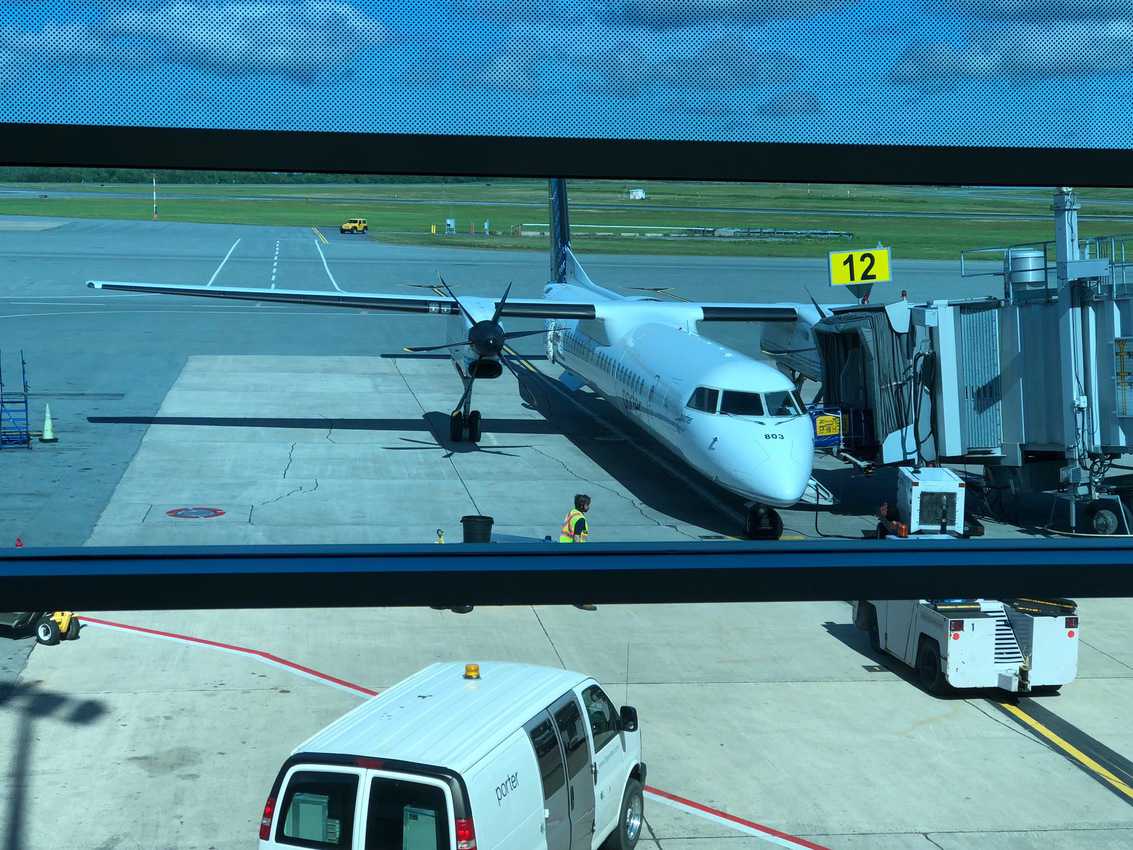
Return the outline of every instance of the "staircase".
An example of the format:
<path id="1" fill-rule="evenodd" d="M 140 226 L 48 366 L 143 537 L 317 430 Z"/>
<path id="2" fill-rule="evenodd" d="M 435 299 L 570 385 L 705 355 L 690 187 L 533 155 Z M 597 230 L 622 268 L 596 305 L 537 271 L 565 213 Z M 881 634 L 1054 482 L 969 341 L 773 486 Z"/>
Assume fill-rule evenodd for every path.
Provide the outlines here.
<path id="1" fill-rule="evenodd" d="M 25 361 L 22 350 L 19 355 L 20 365 L 20 378 L 19 389 L 11 390 L 5 387 L 2 369 L 3 357 L 0 351 L 0 450 L 8 448 L 31 448 L 31 434 L 29 424 L 28 390 Z"/>

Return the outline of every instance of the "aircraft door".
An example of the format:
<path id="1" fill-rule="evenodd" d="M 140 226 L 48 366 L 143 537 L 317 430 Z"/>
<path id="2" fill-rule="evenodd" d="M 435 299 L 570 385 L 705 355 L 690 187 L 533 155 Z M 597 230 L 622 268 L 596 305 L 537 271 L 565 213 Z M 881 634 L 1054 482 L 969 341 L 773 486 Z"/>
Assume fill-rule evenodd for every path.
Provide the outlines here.
<path id="1" fill-rule="evenodd" d="M 571 850 L 570 790 L 566 778 L 566 768 L 563 751 L 556 728 L 549 713 L 544 711 L 527 723 L 525 727 L 535 752 L 542 785 L 545 811 L 545 822 L 544 827 L 547 850 Z"/>
<path id="2" fill-rule="evenodd" d="M 554 703 L 550 710 L 561 739 L 565 756 L 569 791 L 571 832 L 571 850 L 590 850 L 595 829 L 595 802 L 593 764 L 583 716 L 577 696 L 572 692 Z"/>

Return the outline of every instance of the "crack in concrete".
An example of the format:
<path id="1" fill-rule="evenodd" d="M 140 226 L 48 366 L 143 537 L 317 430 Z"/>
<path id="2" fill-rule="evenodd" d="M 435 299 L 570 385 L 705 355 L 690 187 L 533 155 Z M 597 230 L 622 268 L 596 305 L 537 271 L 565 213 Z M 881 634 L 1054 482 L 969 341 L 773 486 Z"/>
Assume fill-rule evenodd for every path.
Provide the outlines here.
<path id="1" fill-rule="evenodd" d="M 644 519 L 655 524 L 656 526 L 669 528 L 678 534 L 699 542 L 699 537 L 682 530 L 674 523 L 666 523 L 655 517 L 647 514 L 644 505 L 634 498 L 610 486 L 584 477 L 571 468 L 561 459 L 550 454 L 537 446 L 531 446 L 534 451 L 559 464 L 568 473 L 575 478 L 589 485 L 606 491 L 630 503 Z"/>
<path id="2" fill-rule="evenodd" d="M 921 833 L 922 837 L 927 841 L 940 850 L 944 850 L 943 846 L 938 843 L 933 839 L 932 839 L 928 833 Z"/>
<path id="3" fill-rule="evenodd" d="M 288 472 L 293 460 L 294 452 L 297 444 L 293 441 L 290 445 L 288 459 L 283 471 L 282 478 L 286 479 Z"/>

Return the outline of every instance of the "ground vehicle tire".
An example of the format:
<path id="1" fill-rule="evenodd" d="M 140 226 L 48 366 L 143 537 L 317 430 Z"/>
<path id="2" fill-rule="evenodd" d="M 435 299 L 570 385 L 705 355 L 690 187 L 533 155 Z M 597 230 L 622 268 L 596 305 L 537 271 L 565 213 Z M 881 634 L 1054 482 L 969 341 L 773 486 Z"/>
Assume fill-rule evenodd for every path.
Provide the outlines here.
<path id="1" fill-rule="evenodd" d="M 643 812 L 643 788 L 640 782 L 631 777 L 627 782 L 623 795 L 617 827 L 606 839 L 601 846 L 602 850 L 634 850 L 640 837 L 644 823 Z"/>
<path id="2" fill-rule="evenodd" d="M 871 603 L 864 601 L 859 601 L 855 613 L 855 627 L 868 632 L 871 647 L 876 653 L 881 650 L 876 610 Z"/>
<path id="3" fill-rule="evenodd" d="M 921 685 L 925 690 L 934 695 L 944 695 L 950 691 L 942 669 L 939 649 L 934 640 L 922 638 L 917 655 L 916 672 Z"/>
<path id="4" fill-rule="evenodd" d="M 74 616 L 72 616 L 66 632 L 64 636 L 66 640 L 74 640 L 79 637 L 80 625 L 78 618 Z"/>
<path id="5" fill-rule="evenodd" d="M 43 645 L 53 645 L 58 644 L 61 638 L 60 630 L 58 625 L 49 615 L 40 619 L 36 626 L 36 638 L 37 642 Z"/>
<path id="6" fill-rule="evenodd" d="M 471 443 L 479 443 L 481 436 L 481 413 L 477 410 L 472 410 L 467 418 L 468 438 Z"/>
<path id="7" fill-rule="evenodd" d="M 464 418 L 462 413 L 458 411 L 450 415 L 450 440 L 455 443 L 463 441 L 464 423 Z"/>
<path id="8" fill-rule="evenodd" d="M 346 228 L 340 227 L 340 234 L 346 234 L 347 232 Z"/>

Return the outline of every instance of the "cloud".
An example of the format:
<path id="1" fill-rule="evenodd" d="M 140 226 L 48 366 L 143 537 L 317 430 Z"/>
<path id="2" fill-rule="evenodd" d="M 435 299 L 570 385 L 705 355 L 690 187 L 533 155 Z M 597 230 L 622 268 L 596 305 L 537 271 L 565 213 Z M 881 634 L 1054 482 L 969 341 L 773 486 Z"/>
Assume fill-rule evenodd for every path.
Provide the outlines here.
<path id="1" fill-rule="evenodd" d="M 711 23 L 725 23 L 729 24 L 763 22 L 780 18 L 803 18 L 853 4 L 856 0 L 596 0 L 595 9 L 599 18 L 607 22 L 659 30 L 688 27 Z"/>
<path id="2" fill-rule="evenodd" d="M 1032 22 L 1059 20 L 1102 20 L 1120 18 L 1133 15 L 1133 0 L 951 0 L 948 4 L 955 13 L 964 17 L 988 20 L 1027 20 Z"/>
<path id="3" fill-rule="evenodd" d="M 453 8 L 461 15 L 478 20 L 504 24 L 519 22 L 558 20 L 577 14 L 580 10 L 577 4 L 570 3 L 569 0 L 449 0 Z"/>
<path id="4" fill-rule="evenodd" d="M 821 114 L 824 110 L 823 101 L 816 95 L 810 92 L 802 91 L 790 91 L 777 96 L 768 103 L 766 109 L 772 116 L 789 117 Z"/>
<path id="5" fill-rule="evenodd" d="M 893 82 L 907 84 L 941 84 L 966 79 L 1012 78 L 1016 80 L 1075 76 L 1133 71 L 1133 22 L 1122 20 L 1102 22 L 1068 21 L 1048 24 L 1018 24 L 973 36 L 961 45 L 919 42 L 907 46 L 899 56 L 889 75 Z"/>
<path id="6" fill-rule="evenodd" d="M 139 66 L 159 63 L 180 65 L 228 76 L 275 76 L 306 83 L 348 67 L 360 51 L 385 43 L 389 32 L 381 23 L 341 0 L 303 0 L 295 2 L 229 0 L 217 3 L 179 0 L 137 8 L 113 6 L 105 18 L 89 24 L 49 25 L 34 33 L 10 27 L 0 30 L 0 49 L 11 59 L 41 62 L 45 56 L 60 62 Z"/>
<path id="7" fill-rule="evenodd" d="M 802 64 L 798 57 L 784 52 L 753 49 L 742 37 L 724 36 L 709 42 L 690 55 L 668 58 L 654 64 L 649 71 L 658 81 L 674 87 L 725 90 L 739 89 L 755 85 L 788 81 L 801 69 Z"/>
<path id="8" fill-rule="evenodd" d="M 639 44 L 624 41 L 599 53 L 595 63 L 605 92 L 615 97 L 626 99 L 638 97 L 647 88 L 649 63 L 644 51 Z"/>
<path id="9" fill-rule="evenodd" d="M 428 51 L 415 57 L 402 77 L 403 82 L 415 87 L 458 86 L 468 90 L 485 89 L 500 91 L 533 94 L 543 89 L 543 78 L 551 52 L 541 43 L 533 40 L 518 39 L 502 43 L 499 48 L 481 61 L 468 54 L 449 51 Z"/>

